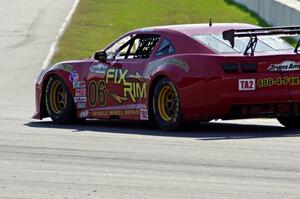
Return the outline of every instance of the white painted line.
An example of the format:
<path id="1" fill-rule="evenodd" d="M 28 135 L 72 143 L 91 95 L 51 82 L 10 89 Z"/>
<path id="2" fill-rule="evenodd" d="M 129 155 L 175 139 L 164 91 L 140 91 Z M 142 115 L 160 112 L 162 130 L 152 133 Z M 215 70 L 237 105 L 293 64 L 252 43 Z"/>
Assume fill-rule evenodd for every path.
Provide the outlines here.
<path id="1" fill-rule="evenodd" d="M 222 120 L 212 121 L 212 123 L 223 123 L 234 124 L 251 125 L 256 125 L 269 126 L 273 126 L 284 127 L 275 119 L 271 119 L 265 118 L 267 119 L 262 118 L 259 118 L 255 119 L 246 119 L 228 120 Z"/>
<path id="2" fill-rule="evenodd" d="M 75 0 L 75 1 L 70 11 L 64 21 L 56 36 L 54 41 L 51 46 L 48 54 L 46 58 L 43 63 L 42 69 L 45 69 L 50 63 L 50 62 L 54 55 L 59 41 L 61 37 L 64 33 L 66 29 L 69 24 L 72 17 L 80 1 L 81 0 Z"/>

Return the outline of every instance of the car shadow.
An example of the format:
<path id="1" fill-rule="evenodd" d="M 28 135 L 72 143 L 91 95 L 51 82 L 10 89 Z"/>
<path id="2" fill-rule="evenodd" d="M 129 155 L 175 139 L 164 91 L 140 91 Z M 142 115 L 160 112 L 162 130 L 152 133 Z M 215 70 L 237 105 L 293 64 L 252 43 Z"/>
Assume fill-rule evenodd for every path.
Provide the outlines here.
<path id="1" fill-rule="evenodd" d="M 267 126 L 251 124 L 218 123 L 205 123 L 189 124 L 185 126 L 184 130 L 175 132 L 162 131 L 150 124 L 146 122 L 115 121 L 107 121 L 91 120 L 81 124 L 67 125 L 63 125 L 55 124 L 50 121 L 46 121 L 30 122 L 25 124 L 26 126 L 34 128 L 63 129 L 73 130 L 75 132 L 83 132 L 85 131 L 101 133 L 130 134 L 153 136 L 179 137 L 186 138 L 193 138 L 205 141 L 214 140 L 241 139 L 269 138 L 276 137 L 300 137 L 300 129 L 287 129 L 282 127 L 276 126 Z"/>

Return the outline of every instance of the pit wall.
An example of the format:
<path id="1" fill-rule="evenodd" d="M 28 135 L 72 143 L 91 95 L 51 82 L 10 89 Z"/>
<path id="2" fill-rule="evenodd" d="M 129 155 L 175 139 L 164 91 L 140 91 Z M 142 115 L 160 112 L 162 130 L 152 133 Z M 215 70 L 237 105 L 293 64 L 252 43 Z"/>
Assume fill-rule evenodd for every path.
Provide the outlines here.
<path id="1" fill-rule="evenodd" d="M 256 13 L 269 24 L 276 26 L 277 26 L 300 25 L 300 1 L 296 0 L 232 0 L 246 7 L 250 10 Z"/>

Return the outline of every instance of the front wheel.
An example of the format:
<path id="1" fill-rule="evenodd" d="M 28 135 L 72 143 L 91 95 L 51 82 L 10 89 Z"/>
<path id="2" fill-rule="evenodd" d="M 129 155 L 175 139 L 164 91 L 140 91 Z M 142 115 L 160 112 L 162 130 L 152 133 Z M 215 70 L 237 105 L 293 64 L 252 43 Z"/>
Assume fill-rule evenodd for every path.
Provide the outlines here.
<path id="1" fill-rule="evenodd" d="M 47 83 L 47 85 L 45 93 L 46 106 L 48 113 L 52 120 L 56 123 L 64 124 L 65 123 L 69 123 L 74 122 L 76 118 L 75 109 L 71 93 L 69 91 L 66 86 L 64 82 L 61 78 L 54 76 L 55 77 L 51 77 Z"/>
<path id="2" fill-rule="evenodd" d="M 300 128 L 300 116 L 280 116 L 282 117 L 278 117 L 277 120 L 284 126 L 288 128 Z"/>
<path id="3" fill-rule="evenodd" d="M 180 99 L 177 91 L 174 85 L 171 81 L 166 78 L 162 78 L 164 79 L 159 80 L 154 89 L 153 97 L 152 101 L 153 103 L 152 108 L 153 106 L 154 117 L 156 122 L 160 128 L 164 130 L 171 131 L 177 130 L 179 129 L 182 122 L 183 122 L 181 109 L 180 104 Z"/>

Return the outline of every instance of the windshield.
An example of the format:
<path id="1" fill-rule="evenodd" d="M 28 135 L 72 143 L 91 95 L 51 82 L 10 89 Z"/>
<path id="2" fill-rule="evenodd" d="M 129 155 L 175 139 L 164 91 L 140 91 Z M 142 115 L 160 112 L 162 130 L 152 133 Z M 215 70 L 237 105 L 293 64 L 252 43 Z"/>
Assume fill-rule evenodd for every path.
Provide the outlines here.
<path id="1" fill-rule="evenodd" d="M 250 39 L 251 38 L 235 38 L 235 46 L 233 49 L 231 46 L 229 42 L 229 41 L 223 39 L 222 35 L 218 35 L 211 34 L 207 35 L 193 35 L 193 37 L 201 43 L 219 53 L 229 53 L 240 52 L 244 52 L 247 46 Z M 269 37 L 264 37 L 258 38 L 257 46 L 255 51 L 260 52 L 268 51 L 289 50 L 293 49 L 294 48 L 282 39 L 278 37 L 271 36 Z"/>

